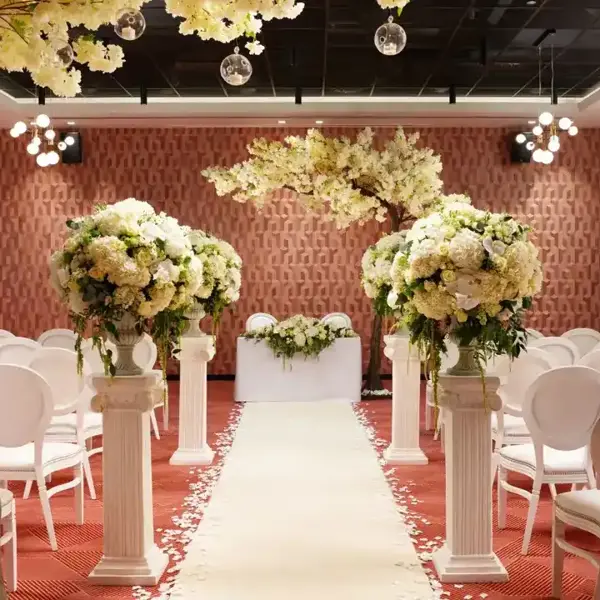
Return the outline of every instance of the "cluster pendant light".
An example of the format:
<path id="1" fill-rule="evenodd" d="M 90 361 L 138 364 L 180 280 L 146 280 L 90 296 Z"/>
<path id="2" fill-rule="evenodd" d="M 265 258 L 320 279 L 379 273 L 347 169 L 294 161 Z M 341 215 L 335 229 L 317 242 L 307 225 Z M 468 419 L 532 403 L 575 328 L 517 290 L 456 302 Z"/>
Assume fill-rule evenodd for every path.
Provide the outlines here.
<path id="1" fill-rule="evenodd" d="M 31 137 L 26 147 L 27 153 L 34 157 L 38 166 L 43 167 L 57 165 L 60 161 L 60 155 L 58 151 L 62 152 L 69 146 L 74 144 L 75 140 L 72 136 L 68 136 L 62 141 L 56 143 L 56 132 L 51 126 L 50 118 L 44 114 L 39 114 L 28 126 L 25 121 L 20 121 L 16 122 L 10 131 L 10 135 L 14 138 L 18 138 L 23 135 L 29 133 Z"/>

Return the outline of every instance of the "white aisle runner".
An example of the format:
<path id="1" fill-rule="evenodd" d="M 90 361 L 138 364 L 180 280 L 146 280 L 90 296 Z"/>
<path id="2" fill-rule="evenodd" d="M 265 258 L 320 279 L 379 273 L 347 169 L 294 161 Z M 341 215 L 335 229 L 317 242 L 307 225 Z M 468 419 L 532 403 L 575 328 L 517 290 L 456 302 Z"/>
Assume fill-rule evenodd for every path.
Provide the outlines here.
<path id="1" fill-rule="evenodd" d="M 259 403 L 246 405 L 222 474 L 198 530 L 192 539 L 171 599 L 195 600 L 432 600 L 433 593 L 393 499 L 375 454 L 349 403 L 324 402 L 320 403 Z"/>

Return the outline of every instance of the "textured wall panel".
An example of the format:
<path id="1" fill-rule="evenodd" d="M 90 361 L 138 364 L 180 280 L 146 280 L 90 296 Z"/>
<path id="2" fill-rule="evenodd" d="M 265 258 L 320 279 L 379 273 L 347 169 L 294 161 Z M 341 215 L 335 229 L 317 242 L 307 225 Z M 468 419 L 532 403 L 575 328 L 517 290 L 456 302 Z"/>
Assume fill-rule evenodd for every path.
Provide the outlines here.
<path id="1" fill-rule="evenodd" d="M 332 311 L 348 312 L 367 345 L 371 317 L 369 305 L 359 285 L 360 258 L 365 248 L 374 241 L 383 228 L 375 223 L 342 231 L 306 211 L 287 193 L 259 214 L 253 207 L 218 197 L 199 172 L 211 164 L 230 165 L 247 157 L 245 147 L 255 136 L 281 137 L 291 131 L 246 129 L 114 130 L 84 130 L 85 164 L 39 169 L 18 142 L 4 135 L 0 140 L 0 241 L 1 261 L 0 327 L 28 336 L 36 336 L 47 328 L 67 325 L 66 310 L 58 302 L 48 282 L 47 260 L 51 249 L 58 247 L 65 233 L 64 222 L 67 217 L 89 212 L 94 204 L 133 196 L 148 201 L 190 225 L 205 229 L 233 243 L 244 260 L 242 297 L 234 313 L 224 315 L 217 355 L 210 367 L 213 373 L 233 373 L 235 363 L 235 338 L 242 330 L 245 319 L 253 312 L 268 311 L 281 318 L 297 312 L 319 315 Z M 597 158 L 600 152 L 600 131 L 586 131 L 563 144 L 559 162 L 551 167 L 509 164 L 505 131 L 498 129 L 424 129 L 423 140 L 443 156 L 446 191 L 470 193 L 476 206 L 511 212 L 533 226 L 543 255 L 547 280 L 543 296 L 539 301 L 529 323 L 549 334 L 578 326 L 600 327 L 599 295 L 600 174 Z M 392 130 L 380 130 L 380 137 L 390 135 Z M 331 134 L 340 134 L 343 130 L 326 130 Z"/>

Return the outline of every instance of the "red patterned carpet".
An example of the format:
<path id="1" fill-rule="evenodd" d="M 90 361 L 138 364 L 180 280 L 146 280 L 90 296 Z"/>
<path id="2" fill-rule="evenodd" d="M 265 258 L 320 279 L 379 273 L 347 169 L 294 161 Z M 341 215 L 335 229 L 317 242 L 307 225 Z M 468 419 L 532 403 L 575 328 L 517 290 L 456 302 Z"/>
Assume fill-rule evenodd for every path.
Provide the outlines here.
<path id="1" fill-rule="evenodd" d="M 58 552 L 50 552 L 38 498 L 34 492 L 28 501 L 17 500 L 19 591 L 11 596 L 11 600 L 81 600 L 94 597 L 109 600 L 158 597 L 158 589 L 151 594 L 129 588 L 94 587 L 88 584 L 86 577 L 100 558 L 102 546 L 102 502 L 86 499 L 85 526 L 73 525 L 72 492 L 60 494 L 51 500 L 59 544 Z M 232 400 L 233 386 L 228 382 L 210 382 L 209 387 L 209 443 L 219 452 L 215 467 L 196 469 L 171 467 L 167 462 L 177 445 L 177 384 L 171 384 L 172 411 L 171 430 L 153 443 L 155 525 L 158 543 L 166 548 L 172 559 L 160 590 L 166 592 L 177 571 L 176 564 L 181 558 L 187 531 L 197 523 L 209 494 L 210 483 L 215 481 L 219 471 L 218 463 L 229 445 L 238 411 Z M 501 599 L 548 598 L 550 593 L 550 499 L 547 492 L 541 500 L 529 556 L 520 556 L 520 546 L 527 508 L 525 500 L 510 494 L 507 529 L 494 531 L 496 551 L 509 570 L 510 580 L 508 584 L 444 586 L 442 598 L 473 600 L 478 598 Z M 426 467 L 384 468 L 400 507 L 415 530 L 415 544 L 424 557 L 441 543 L 444 533 L 444 467 L 439 445 L 430 434 L 422 434 L 422 446 L 431 461 Z M 568 557 L 563 585 L 566 599 L 586 600 L 592 597 L 596 574 L 594 568 L 580 558 Z M 389 441 L 391 401 L 379 400 L 361 404 L 358 410 L 373 429 L 373 441 L 381 453 Z M 92 460 L 96 488 L 100 498 L 102 493 L 101 457 L 96 455 Z M 12 489 L 21 497 L 23 485 L 15 485 Z M 591 547 L 596 547 L 592 539 L 582 537 Z"/>

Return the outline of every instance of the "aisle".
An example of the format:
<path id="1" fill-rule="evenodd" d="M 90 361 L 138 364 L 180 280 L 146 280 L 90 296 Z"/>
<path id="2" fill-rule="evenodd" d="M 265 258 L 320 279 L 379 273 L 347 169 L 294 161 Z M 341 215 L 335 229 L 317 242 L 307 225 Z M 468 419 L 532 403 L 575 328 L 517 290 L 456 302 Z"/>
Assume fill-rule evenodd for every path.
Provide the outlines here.
<path id="1" fill-rule="evenodd" d="M 205 516 L 191 542 L 171 599 L 187 600 L 368 600 L 431 599 L 433 594 L 408 534 L 397 512 L 392 496 L 373 450 L 348 403 L 258 403 L 246 405 L 235 440 Z"/>

